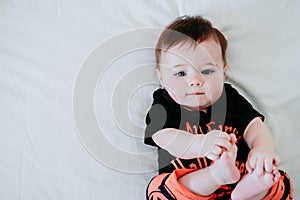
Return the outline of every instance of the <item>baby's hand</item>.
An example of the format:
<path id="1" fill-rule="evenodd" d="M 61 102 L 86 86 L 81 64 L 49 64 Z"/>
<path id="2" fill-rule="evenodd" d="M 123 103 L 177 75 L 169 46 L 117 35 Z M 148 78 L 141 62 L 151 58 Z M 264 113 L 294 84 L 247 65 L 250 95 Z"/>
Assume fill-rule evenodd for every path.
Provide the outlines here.
<path id="1" fill-rule="evenodd" d="M 219 158 L 224 150 L 230 149 L 232 145 L 231 140 L 232 140 L 230 136 L 226 133 L 221 131 L 215 130 L 208 132 L 204 137 L 202 141 L 202 145 L 200 149 L 200 155 L 202 155 L 212 160 L 215 160 Z"/>
<path id="2" fill-rule="evenodd" d="M 280 163 L 280 159 L 278 155 L 275 152 L 267 150 L 267 149 L 261 146 L 260 147 L 256 147 L 252 149 L 249 153 L 248 158 L 246 164 L 246 168 L 250 174 L 251 173 L 254 171 L 256 172 L 258 176 L 260 176 L 264 174 L 265 172 L 270 173 L 273 171 L 274 167 L 278 167 Z"/>

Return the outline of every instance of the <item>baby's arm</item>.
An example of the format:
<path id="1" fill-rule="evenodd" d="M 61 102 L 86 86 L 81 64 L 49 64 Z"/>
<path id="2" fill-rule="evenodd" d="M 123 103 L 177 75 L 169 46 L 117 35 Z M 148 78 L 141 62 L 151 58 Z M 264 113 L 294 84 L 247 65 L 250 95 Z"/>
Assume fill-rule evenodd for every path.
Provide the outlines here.
<path id="1" fill-rule="evenodd" d="M 231 147 L 230 136 L 226 133 L 219 131 L 211 131 L 205 135 L 195 135 L 185 131 L 172 128 L 166 128 L 154 134 L 152 137 L 156 144 L 162 148 L 166 150 L 175 157 L 179 157 L 185 159 L 189 159 L 199 157 L 207 157 L 212 160 L 219 158 L 223 151 L 223 149 L 227 149 Z"/>
<path id="2" fill-rule="evenodd" d="M 248 159 L 246 165 L 247 170 L 251 173 L 254 169 L 258 175 L 262 175 L 265 171 L 269 173 L 272 172 L 274 166 L 276 167 L 280 164 L 280 160 L 278 156 L 275 152 L 274 141 L 273 143 L 273 138 L 269 129 L 264 122 L 263 122 L 258 118 L 256 118 L 251 121 L 246 130 L 244 134 L 244 138 L 251 150 L 248 156 Z"/>

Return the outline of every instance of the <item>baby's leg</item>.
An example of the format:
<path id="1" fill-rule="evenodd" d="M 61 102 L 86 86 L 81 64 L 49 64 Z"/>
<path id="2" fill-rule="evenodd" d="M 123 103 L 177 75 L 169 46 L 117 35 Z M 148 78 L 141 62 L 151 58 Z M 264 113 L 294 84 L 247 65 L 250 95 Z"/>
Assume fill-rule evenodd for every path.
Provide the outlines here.
<path id="1" fill-rule="evenodd" d="M 273 185 L 279 181 L 280 175 L 279 171 L 277 169 L 270 173 L 266 173 L 261 176 L 259 176 L 254 172 L 250 174 L 246 174 L 239 182 L 234 190 L 231 195 L 231 198 L 234 200 L 257 199 L 261 199 L 268 194 L 269 190 Z"/>

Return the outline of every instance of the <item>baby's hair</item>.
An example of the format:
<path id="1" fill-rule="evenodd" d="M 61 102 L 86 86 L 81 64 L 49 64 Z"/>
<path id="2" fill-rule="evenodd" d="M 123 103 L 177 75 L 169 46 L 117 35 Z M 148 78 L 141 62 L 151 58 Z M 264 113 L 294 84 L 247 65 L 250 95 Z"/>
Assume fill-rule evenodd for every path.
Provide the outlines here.
<path id="1" fill-rule="evenodd" d="M 171 24 L 167 26 L 161 34 L 156 45 L 155 53 L 156 61 L 156 65 L 158 69 L 160 61 L 162 51 L 166 51 L 170 48 L 179 44 L 182 43 L 182 45 L 186 43 L 190 43 L 195 45 L 209 38 L 213 38 L 216 42 L 220 44 L 222 52 L 222 58 L 225 64 L 227 64 L 226 57 L 227 41 L 224 35 L 217 29 L 213 27 L 211 22 L 201 16 L 189 16 L 185 15 L 177 18 Z"/>

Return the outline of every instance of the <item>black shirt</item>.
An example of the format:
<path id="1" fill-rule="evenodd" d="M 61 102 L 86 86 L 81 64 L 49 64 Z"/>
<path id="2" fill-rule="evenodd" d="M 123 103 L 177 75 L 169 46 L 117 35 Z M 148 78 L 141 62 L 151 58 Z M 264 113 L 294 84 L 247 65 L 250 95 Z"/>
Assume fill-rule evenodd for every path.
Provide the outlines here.
<path id="1" fill-rule="evenodd" d="M 229 84 L 225 83 L 222 94 L 218 101 L 209 107 L 208 107 L 207 112 L 199 111 L 191 111 L 184 108 L 178 104 L 171 98 L 166 90 L 162 89 L 156 90 L 153 94 L 153 103 L 146 117 L 146 122 L 147 126 L 145 132 L 144 143 L 150 145 L 158 147 L 159 173 L 170 172 L 177 168 L 194 168 L 201 169 L 211 165 L 211 160 L 205 158 L 183 159 L 177 158 L 168 153 L 166 150 L 159 148 L 152 139 L 152 135 L 158 131 L 165 128 L 174 128 L 187 131 L 193 134 L 205 134 L 211 130 L 220 130 L 229 134 L 234 133 L 237 138 L 237 144 L 238 150 L 236 164 L 242 174 L 246 173 L 245 165 L 249 151 L 250 150 L 243 137 L 243 133 L 248 125 L 254 118 L 259 117 L 264 121 L 264 116 L 257 112 L 247 100 L 243 97 Z"/>

